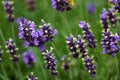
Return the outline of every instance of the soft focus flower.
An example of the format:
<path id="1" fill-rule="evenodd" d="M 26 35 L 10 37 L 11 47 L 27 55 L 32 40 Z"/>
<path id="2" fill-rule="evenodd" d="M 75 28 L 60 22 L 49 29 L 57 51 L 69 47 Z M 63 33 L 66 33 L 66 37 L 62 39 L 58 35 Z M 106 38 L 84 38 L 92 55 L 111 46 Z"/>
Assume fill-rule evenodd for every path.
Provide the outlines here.
<path id="1" fill-rule="evenodd" d="M 27 80 L 38 80 L 38 78 L 34 76 L 34 73 L 32 71 L 27 78 L 29 79 Z"/>
<path id="2" fill-rule="evenodd" d="M 76 45 L 76 41 L 77 39 L 73 37 L 75 36 L 71 35 L 69 36 L 71 37 L 66 37 L 66 42 L 68 45 L 69 50 L 72 52 L 72 56 L 75 58 L 78 58 L 79 56 L 79 52 L 80 52 L 78 47 Z"/>
<path id="3" fill-rule="evenodd" d="M 95 14 L 96 10 L 95 4 L 93 3 L 88 3 L 87 6 L 88 11 L 93 14 Z"/>
<path id="4" fill-rule="evenodd" d="M 36 58 L 33 52 L 31 51 L 33 50 L 28 50 L 28 51 L 23 53 L 24 62 L 27 64 L 28 64 L 29 67 L 32 67 L 33 63 L 36 62 Z"/>
<path id="5" fill-rule="evenodd" d="M 1 49 L 1 45 L 0 48 L 0 63 L 2 60 L 2 58 L 3 50 Z"/>
<path id="6" fill-rule="evenodd" d="M 35 0 L 26 0 L 28 9 L 32 11 L 35 9 Z"/>
<path id="7" fill-rule="evenodd" d="M 52 4 L 52 7 L 57 10 L 61 12 L 65 11 L 66 10 L 70 10 L 72 7 L 74 3 L 74 0 L 51 0 Z"/>
<path id="8" fill-rule="evenodd" d="M 4 7 L 6 11 L 8 20 L 11 22 L 15 21 L 14 20 L 13 12 L 14 10 L 13 5 L 13 1 L 5 0 L 7 1 L 3 1 Z"/>
<path id="9" fill-rule="evenodd" d="M 71 62 L 71 58 L 70 58 L 65 55 L 60 59 L 62 60 L 62 64 L 61 68 L 68 72 L 70 71 L 70 67 L 72 63 Z"/>
<path id="10" fill-rule="evenodd" d="M 110 3 L 117 4 L 119 1 L 120 0 L 109 0 Z"/>
<path id="11" fill-rule="evenodd" d="M 44 56 L 46 61 L 46 68 L 51 71 L 51 74 L 55 76 L 58 75 L 57 66 L 57 61 L 55 57 L 52 53 L 52 48 L 48 53 L 48 51 L 43 53 Z"/>
<path id="12" fill-rule="evenodd" d="M 6 40 L 6 46 L 5 47 L 9 50 L 6 52 L 10 53 L 11 57 L 14 62 L 17 62 L 19 60 L 19 56 L 17 54 L 18 47 L 17 49 L 13 39 L 10 38 L 7 42 Z"/>
<path id="13" fill-rule="evenodd" d="M 84 36 L 85 40 L 89 41 L 87 43 L 87 44 L 89 47 L 94 48 L 96 47 L 96 41 L 94 37 L 94 35 L 90 29 L 88 24 L 84 21 L 81 21 L 79 24 L 79 26 L 83 29 L 84 33 Z"/>

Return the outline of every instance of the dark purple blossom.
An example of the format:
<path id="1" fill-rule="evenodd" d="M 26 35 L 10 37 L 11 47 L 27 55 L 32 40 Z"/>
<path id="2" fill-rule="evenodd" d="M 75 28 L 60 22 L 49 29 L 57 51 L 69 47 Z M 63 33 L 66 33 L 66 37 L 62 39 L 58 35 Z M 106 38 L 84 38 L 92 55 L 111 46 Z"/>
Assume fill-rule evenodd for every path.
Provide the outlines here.
<path id="1" fill-rule="evenodd" d="M 119 37 L 117 33 L 114 35 L 113 35 L 109 32 L 104 32 L 104 38 L 103 38 L 101 43 L 103 46 L 103 52 L 104 54 L 108 54 L 112 56 L 115 56 L 116 54 L 116 52 L 117 54 L 119 50 L 118 43 L 120 41 Z"/>
<path id="2" fill-rule="evenodd" d="M 87 51 L 85 45 L 86 44 L 82 41 L 82 37 L 79 35 L 78 36 L 78 40 L 77 41 L 78 49 L 79 47 L 81 54 L 82 52 L 81 57 L 84 58 L 88 57 Z"/>
<path id="3" fill-rule="evenodd" d="M 108 10 L 108 16 L 109 20 L 114 28 L 115 27 L 117 26 L 117 20 L 115 10 L 116 9 L 112 8 Z"/>
<path id="4" fill-rule="evenodd" d="M 93 78 L 96 74 L 96 67 L 93 63 L 93 62 L 92 58 L 87 57 L 85 58 L 84 59 L 84 64 L 86 68 L 86 69 L 91 75 Z"/>
<path id="5" fill-rule="evenodd" d="M 28 51 L 23 53 L 23 58 L 25 63 L 28 64 L 29 67 L 32 67 L 33 63 L 36 62 L 36 58 L 33 52 L 31 51 L 33 50 L 28 50 Z"/>
<path id="6" fill-rule="evenodd" d="M 95 14 L 96 10 L 95 4 L 93 3 L 88 3 L 87 6 L 88 11 L 93 14 Z"/>
<path id="7" fill-rule="evenodd" d="M 35 0 L 26 0 L 28 9 L 31 11 L 33 11 L 35 8 Z"/>
<path id="8" fill-rule="evenodd" d="M 34 74 L 35 73 L 31 72 L 28 77 L 28 80 L 38 80 L 38 78 L 34 76 Z"/>
<path id="9" fill-rule="evenodd" d="M 62 12 L 66 10 L 71 10 L 72 7 L 74 2 L 73 1 L 73 0 L 72 1 L 66 0 L 51 0 L 52 4 L 52 7 L 57 10 L 61 12 Z"/>
<path id="10" fill-rule="evenodd" d="M 19 38 L 24 40 L 24 45 L 25 47 L 32 46 L 37 46 L 38 44 L 38 40 L 37 39 L 38 35 L 35 29 L 35 25 L 36 26 L 34 22 L 33 21 L 29 21 L 29 20 L 23 18 L 19 18 L 17 22 L 18 22 L 19 26 L 19 33 L 18 34 Z"/>
<path id="11" fill-rule="evenodd" d="M 6 41 L 6 48 L 9 50 L 6 52 L 10 53 L 11 57 L 14 62 L 17 62 L 19 60 L 19 56 L 17 54 L 18 47 L 17 49 L 13 39 L 8 39 L 10 40 Z"/>
<path id="12" fill-rule="evenodd" d="M 46 68 L 51 71 L 51 74 L 55 76 L 58 75 L 57 66 L 57 61 L 55 57 L 52 53 L 52 49 L 51 51 L 43 53 L 46 61 Z"/>
<path id="13" fill-rule="evenodd" d="M 107 16 L 108 18 L 108 11 L 107 13 L 106 9 L 103 9 L 102 14 L 100 14 L 101 22 L 104 30 L 105 30 L 106 32 L 109 27 L 108 20 Z"/>
<path id="14" fill-rule="evenodd" d="M 79 26 L 83 29 L 84 33 L 84 36 L 85 40 L 89 41 L 87 43 L 87 44 L 89 47 L 94 48 L 96 47 L 96 41 L 94 37 L 94 35 L 90 29 L 88 24 L 84 21 L 81 21 L 79 24 Z"/>
<path id="15" fill-rule="evenodd" d="M 1 45 L 0 48 L 0 63 L 2 60 L 2 58 L 3 50 L 1 49 Z"/>
<path id="16" fill-rule="evenodd" d="M 75 39 L 73 35 L 70 35 L 70 37 L 66 37 L 66 42 L 68 45 L 69 50 L 72 52 L 72 56 L 75 58 L 78 58 L 79 56 L 79 48 L 76 46 L 77 42 L 75 41 L 77 41 L 76 37 Z"/>
<path id="17" fill-rule="evenodd" d="M 40 33 L 43 34 L 44 38 L 45 43 L 46 42 L 49 41 L 53 41 L 55 36 L 59 33 L 58 32 L 56 29 L 53 29 L 51 24 L 43 22 L 45 21 L 43 19 L 42 22 L 43 23 L 41 27 L 41 28 L 43 32 L 44 33 Z"/>
<path id="18" fill-rule="evenodd" d="M 8 20 L 11 22 L 15 21 L 14 20 L 13 11 L 14 11 L 13 4 L 15 2 L 7 0 L 5 1 L 3 1 L 4 7 L 6 11 Z"/>

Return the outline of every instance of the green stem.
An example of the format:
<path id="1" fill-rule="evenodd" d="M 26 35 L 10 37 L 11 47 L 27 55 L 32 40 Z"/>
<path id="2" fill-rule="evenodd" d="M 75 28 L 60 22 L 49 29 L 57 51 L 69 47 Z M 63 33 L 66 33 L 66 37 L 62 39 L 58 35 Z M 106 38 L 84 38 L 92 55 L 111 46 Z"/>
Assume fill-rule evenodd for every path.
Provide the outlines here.
<path id="1" fill-rule="evenodd" d="M 55 49 L 57 54 L 59 58 L 61 58 L 59 54 L 59 51 L 58 51 L 53 43 L 51 43 L 54 48 Z"/>
<path id="2" fill-rule="evenodd" d="M 118 80 L 120 75 L 119 74 L 119 70 L 118 63 L 116 55 L 115 57 L 116 67 L 118 78 Z"/>
<path id="3" fill-rule="evenodd" d="M 39 64 L 43 73 L 44 79 L 45 80 L 47 80 L 46 74 L 42 66 L 41 62 L 39 62 Z M 41 61 L 38 56 L 37 54 L 36 58 L 37 56 L 38 61 Z M 31 48 L 34 50 L 35 48 Z M 37 50 L 35 50 L 35 51 L 36 51 Z"/>
<path id="4" fill-rule="evenodd" d="M 14 24 L 12 24 L 11 29 L 12 29 L 12 33 L 14 41 L 17 41 L 15 39 L 15 35 Z"/>

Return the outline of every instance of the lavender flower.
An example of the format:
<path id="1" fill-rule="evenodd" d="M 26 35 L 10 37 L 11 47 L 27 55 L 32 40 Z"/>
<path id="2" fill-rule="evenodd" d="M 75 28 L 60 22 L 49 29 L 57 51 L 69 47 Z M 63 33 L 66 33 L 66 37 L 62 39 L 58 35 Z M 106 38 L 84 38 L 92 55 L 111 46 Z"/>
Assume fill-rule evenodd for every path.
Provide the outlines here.
<path id="1" fill-rule="evenodd" d="M 90 29 L 88 24 L 84 21 L 81 21 L 79 24 L 79 26 L 83 29 L 85 36 L 84 34 L 84 38 L 88 41 L 87 45 L 92 48 L 95 48 L 96 46 L 96 42 L 93 34 Z"/>
<path id="2" fill-rule="evenodd" d="M 43 53 L 46 60 L 46 68 L 51 71 L 51 74 L 55 76 L 58 75 L 57 67 L 56 63 L 57 65 L 57 61 L 55 57 L 52 53 L 52 48 L 51 51 L 44 53 Z"/>
<path id="3" fill-rule="evenodd" d="M 72 6 L 73 6 L 74 2 L 73 0 L 51 0 L 52 4 L 52 7 L 57 10 L 61 12 L 65 11 L 66 10 L 71 10 Z"/>
<path id="4" fill-rule="evenodd" d="M 1 49 L 1 45 L 0 48 L 0 63 L 2 60 L 2 58 L 3 50 Z"/>
<path id="5" fill-rule="evenodd" d="M 107 9 L 103 9 L 102 14 L 100 16 L 102 25 L 104 30 L 105 30 L 106 32 L 109 27 L 108 22 L 108 17 L 107 19 L 108 15 L 107 16 L 108 12 L 105 10 Z"/>
<path id="6" fill-rule="evenodd" d="M 29 21 L 29 20 L 23 18 L 19 18 L 17 22 L 18 22 L 19 26 L 19 35 L 18 33 L 19 38 L 24 40 L 24 43 L 25 47 L 32 46 L 37 46 L 38 44 L 38 43 L 37 39 L 38 35 L 35 29 L 35 25 L 36 26 L 34 22 L 33 21 Z"/>
<path id="7" fill-rule="evenodd" d="M 66 37 L 66 42 L 68 45 L 69 50 L 72 52 L 72 56 L 75 58 L 78 58 L 79 56 L 79 49 L 76 45 L 76 37 L 75 39 L 73 35 L 70 35 L 70 37 Z"/>
<path id="8" fill-rule="evenodd" d="M 81 54 L 82 52 L 81 57 L 84 58 L 88 57 L 87 51 L 85 47 L 85 44 L 82 40 L 82 38 L 79 34 L 78 36 L 77 45 L 80 50 Z"/>
<path id="9" fill-rule="evenodd" d="M 6 46 L 4 47 L 8 48 L 8 51 L 6 52 L 10 53 L 11 56 L 13 61 L 16 62 L 19 60 L 19 56 L 17 54 L 18 47 L 17 49 L 13 39 L 10 38 L 7 42 L 6 40 Z"/>
<path id="10" fill-rule="evenodd" d="M 118 34 L 113 35 L 109 32 L 104 32 L 104 38 L 103 38 L 101 43 L 103 46 L 103 52 L 104 54 L 108 54 L 112 56 L 113 56 L 117 55 L 115 54 L 118 53 L 119 49 L 118 47 L 118 43 L 120 40 Z"/>
<path id="11" fill-rule="evenodd" d="M 14 10 L 13 5 L 13 1 L 5 0 L 7 1 L 3 1 L 4 6 L 7 14 L 7 17 L 10 22 L 13 22 L 14 20 L 13 12 Z"/>
<path id="12" fill-rule="evenodd" d="M 33 52 L 31 51 L 33 50 L 28 50 L 28 51 L 23 53 L 24 62 L 27 64 L 28 64 L 29 67 L 32 67 L 33 63 L 36 62 L 36 58 Z"/>
<path id="13" fill-rule="evenodd" d="M 28 77 L 28 80 L 38 80 L 38 78 L 34 76 L 34 74 L 35 73 L 31 72 Z"/>
<path id="14" fill-rule="evenodd" d="M 33 11 L 35 8 L 35 0 L 27 0 L 26 3 L 27 1 L 27 6 L 30 11 Z"/>
<path id="15" fill-rule="evenodd" d="M 86 70 L 90 73 L 92 77 L 94 77 L 96 73 L 96 67 L 97 66 L 93 65 L 93 61 L 92 58 L 86 57 L 86 58 L 82 60 L 84 60 L 84 64 L 86 68 Z"/>
<path id="16" fill-rule="evenodd" d="M 42 23 L 41 29 L 42 29 L 45 42 L 49 41 L 53 41 L 55 36 L 59 33 L 58 32 L 56 29 L 53 29 L 51 24 L 47 23 L 46 24 L 44 20 L 42 20 L 43 25 Z"/>
<path id="17" fill-rule="evenodd" d="M 117 24 L 117 20 L 115 12 L 115 10 L 116 9 L 112 8 L 108 10 L 108 16 L 109 20 L 112 24 L 114 28 L 115 28 Z"/>
<path id="18" fill-rule="evenodd" d="M 95 14 L 96 10 L 95 5 L 94 3 L 89 3 L 88 5 L 87 3 L 87 8 L 90 13 Z"/>
<path id="19" fill-rule="evenodd" d="M 110 3 L 117 4 L 119 1 L 120 0 L 109 0 Z"/>

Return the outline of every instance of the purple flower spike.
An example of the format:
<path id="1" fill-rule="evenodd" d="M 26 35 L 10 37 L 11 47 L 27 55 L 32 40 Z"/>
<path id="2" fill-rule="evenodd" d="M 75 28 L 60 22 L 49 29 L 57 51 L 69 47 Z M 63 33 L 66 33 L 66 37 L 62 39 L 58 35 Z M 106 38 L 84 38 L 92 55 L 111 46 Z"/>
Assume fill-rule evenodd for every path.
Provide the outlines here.
<path id="1" fill-rule="evenodd" d="M 79 47 L 81 54 L 82 52 L 81 56 L 82 58 L 86 58 L 88 56 L 87 51 L 85 47 L 85 44 L 82 40 L 81 36 L 79 35 L 78 36 L 78 40 L 77 41 L 78 49 Z"/>
<path id="2" fill-rule="evenodd" d="M 96 67 L 97 66 L 93 65 L 93 61 L 92 58 L 86 57 L 84 60 L 84 64 L 86 68 L 86 69 L 91 75 L 93 78 L 96 74 Z"/>
<path id="3" fill-rule="evenodd" d="M 28 80 L 38 80 L 38 78 L 34 76 L 34 74 L 35 73 L 31 72 L 28 77 Z"/>
<path id="4" fill-rule="evenodd" d="M 9 41 L 6 41 L 6 46 L 4 47 L 8 48 L 8 51 L 6 52 L 10 53 L 11 56 L 13 61 L 16 62 L 19 60 L 19 56 L 17 54 L 18 47 L 17 49 L 13 39 L 9 39 Z"/>
<path id="5" fill-rule="evenodd" d="M 3 1 L 4 6 L 7 14 L 7 17 L 10 22 L 13 22 L 14 21 L 13 10 L 14 12 L 13 3 L 15 2 L 11 1 L 5 0 L 7 1 Z"/>
<path id="6" fill-rule="evenodd" d="M 117 27 L 117 20 L 115 12 L 115 10 L 116 9 L 112 8 L 108 10 L 108 16 L 109 20 L 115 29 L 116 25 Z"/>
<path id="7" fill-rule="evenodd" d="M 109 32 L 104 32 L 104 38 L 103 38 L 101 43 L 103 46 L 103 52 L 104 54 L 108 54 L 112 56 L 115 56 L 116 54 L 116 52 L 117 54 L 119 50 L 118 43 L 120 40 L 118 35 L 117 34 L 113 35 Z"/>
<path id="8" fill-rule="evenodd" d="M 69 35 L 71 36 L 66 38 L 66 42 L 68 45 L 69 50 L 72 52 L 72 56 L 75 58 L 78 58 L 79 56 L 79 49 L 76 45 L 76 39 L 77 41 L 76 37 L 75 39 L 73 35 Z"/>
<path id="9" fill-rule="evenodd" d="M 89 3 L 88 5 L 87 3 L 87 8 L 90 13 L 95 14 L 96 10 L 95 5 L 94 3 Z"/>
<path id="10" fill-rule="evenodd" d="M 87 43 L 87 44 L 89 47 L 94 48 L 96 47 L 96 41 L 94 37 L 94 35 L 90 29 L 88 24 L 84 21 L 81 21 L 79 24 L 79 26 L 83 29 L 84 33 L 84 36 L 85 40 L 89 41 Z"/>
<path id="11" fill-rule="evenodd" d="M 33 50 L 28 50 L 28 51 L 23 53 L 24 62 L 27 64 L 28 64 L 29 67 L 32 67 L 33 63 L 36 62 L 36 58 L 33 52 L 31 51 Z"/>
<path id="12" fill-rule="evenodd" d="M 2 60 L 2 58 L 3 50 L 1 49 L 1 45 L 0 48 L 0 63 Z"/>
<path id="13" fill-rule="evenodd" d="M 100 14 L 101 21 L 104 31 L 108 31 L 106 30 L 109 28 L 108 21 L 108 17 L 107 19 L 108 15 L 108 11 L 107 13 L 106 9 L 103 9 L 102 14 Z"/>
<path id="14" fill-rule="evenodd" d="M 72 0 L 71 1 L 65 0 L 51 0 L 52 4 L 52 7 L 57 10 L 61 12 L 65 11 L 66 10 L 71 10 L 74 3 L 74 1 Z"/>
<path id="15" fill-rule="evenodd" d="M 46 60 L 46 68 L 51 71 L 51 74 L 55 76 L 58 75 L 57 66 L 57 61 L 55 57 L 52 53 L 52 49 L 51 47 L 51 51 L 44 53 L 43 53 Z"/>
<path id="16" fill-rule="evenodd" d="M 53 29 L 51 24 L 47 23 L 46 24 L 44 20 L 42 20 L 43 26 L 42 24 L 41 30 L 42 28 L 44 39 L 45 37 L 45 42 L 49 41 L 53 41 L 55 36 L 59 33 L 58 32 L 56 29 Z"/>
<path id="17" fill-rule="evenodd" d="M 37 39 L 38 35 L 36 31 L 35 30 L 35 26 L 36 26 L 34 22 L 33 21 L 29 21 L 29 20 L 23 18 L 19 18 L 17 22 L 18 22 L 19 26 L 19 35 L 18 33 L 19 38 L 24 40 L 24 43 L 25 47 L 31 46 L 35 46 L 39 44 L 38 43 Z"/>

